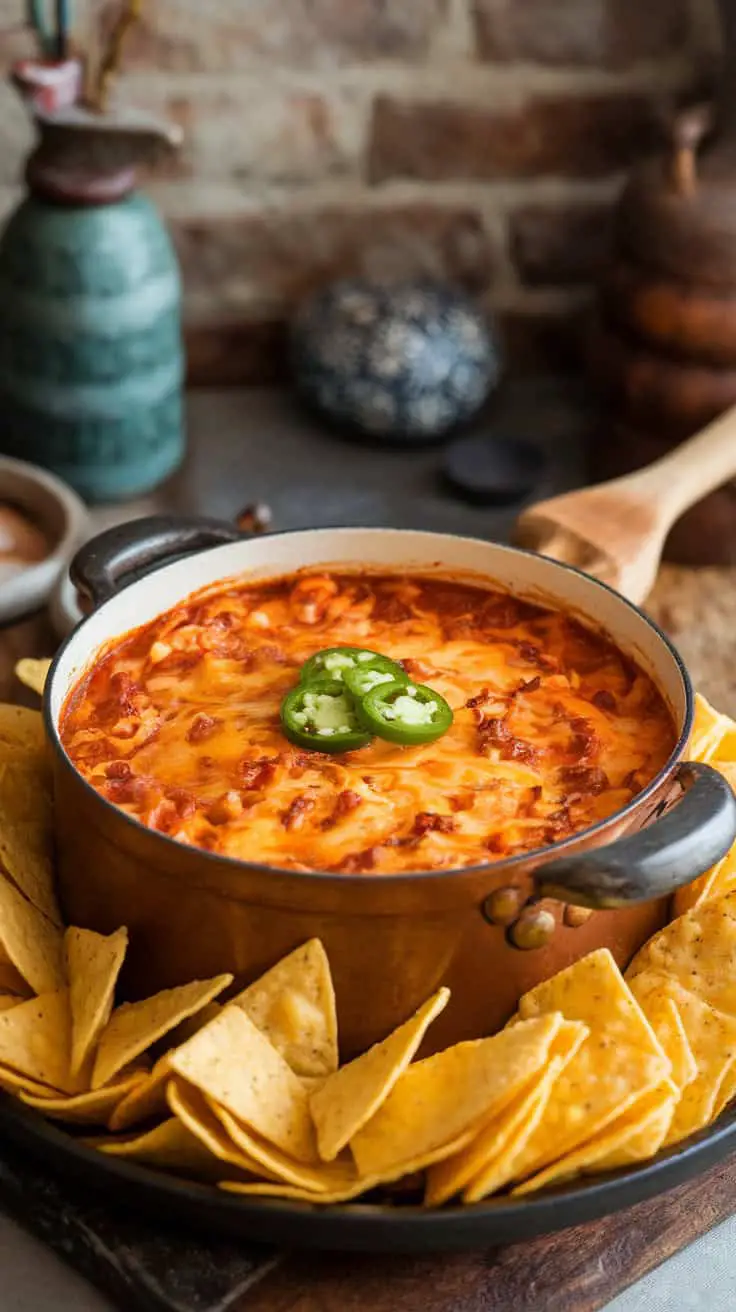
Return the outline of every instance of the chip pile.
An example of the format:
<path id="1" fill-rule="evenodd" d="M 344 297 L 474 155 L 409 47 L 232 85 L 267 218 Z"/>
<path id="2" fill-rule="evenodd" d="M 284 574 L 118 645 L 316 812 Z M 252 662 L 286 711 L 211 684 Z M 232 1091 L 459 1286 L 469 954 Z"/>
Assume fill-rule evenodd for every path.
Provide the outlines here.
<path id="1" fill-rule="evenodd" d="M 0 1086 L 47 1116 L 65 1123 L 99 1151 L 216 1185 L 231 1192 L 330 1204 L 359 1198 L 380 1188 L 400 1197 L 422 1190 L 426 1206 L 479 1201 L 504 1190 L 520 1197 L 554 1183 L 643 1161 L 710 1123 L 736 1094 L 736 853 L 680 895 L 683 912 L 640 951 L 623 977 L 608 949 L 595 951 L 524 995 L 505 1030 L 416 1059 L 431 1024 L 452 1001 L 443 987 L 391 1034 L 352 1062 L 340 1065 L 335 997 L 327 956 L 320 940 L 308 940 L 235 997 L 230 974 L 173 988 L 136 1003 L 114 1004 L 128 943 L 124 927 L 107 936 L 62 924 L 55 899 L 51 851 L 52 810 L 41 720 L 34 712 L 0 705 Z M 692 754 L 736 774 L 736 726 L 699 700 Z M 44 670 L 29 670 L 40 686 Z"/>

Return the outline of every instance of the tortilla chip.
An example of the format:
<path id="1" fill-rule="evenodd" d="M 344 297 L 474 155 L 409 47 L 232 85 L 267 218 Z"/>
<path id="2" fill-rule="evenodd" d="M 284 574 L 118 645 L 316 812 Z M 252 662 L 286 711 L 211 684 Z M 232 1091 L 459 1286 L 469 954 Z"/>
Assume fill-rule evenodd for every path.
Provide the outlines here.
<path id="1" fill-rule="evenodd" d="M 199 1012 L 180 1023 L 169 1035 L 170 1048 L 158 1059 L 145 1082 L 132 1091 L 118 1106 L 111 1115 L 108 1128 L 115 1131 L 121 1131 L 149 1119 L 160 1117 L 168 1111 L 166 1091 L 167 1085 L 174 1074 L 170 1059 L 172 1049 L 182 1045 L 218 1016 L 222 1010 L 222 1003 L 213 1001 L 204 1006 Z"/>
<path id="2" fill-rule="evenodd" d="M 120 1079 L 99 1090 L 87 1091 L 67 1097 L 51 1097 L 20 1091 L 19 1097 L 29 1105 L 38 1109 L 47 1117 L 69 1123 L 97 1125 L 106 1125 L 111 1111 L 115 1108 L 122 1098 L 145 1079 L 145 1074 L 141 1072 Z"/>
<path id="3" fill-rule="evenodd" d="M 237 1168 L 246 1176 L 258 1176 L 264 1179 L 271 1178 L 257 1161 L 238 1149 L 215 1116 L 201 1092 L 174 1076 L 168 1081 L 166 1095 L 169 1108 L 182 1123 L 202 1144 L 214 1158 Z M 225 1173 L 219 1169 L 220 1178 Z"/>
<path id="4" fill-rule="evenodd" d="M 286 1184 L 257 1182 L 240 1184 L 229 1180 L 220 1182 L 219 1186 L 224 1190 L 248 1195 L 280 1197 L 324 1205 L 349 1201 L 380 1187 L 394 1184 L 398 1181 L 411 1178 L 444 1158 L 458 1151 L 468 1143 L 470 1136 L 466 1133 L 457 1139 L 442 1145 L 423 1155 L 395 1165 L 372 1177 L 361 1176 L 353 1183 L 340 1188 L 318 1194 L 300 1187 Z"/>
<path id="5" fill-rule="evenodd" d="M 674 916 L 678 917 L 708 900 L 715 895 L 715 889 L 718 882 L 721 868 L 729 855 L 713 866 L 702 875 L 676 890 L 672 903 L 672 908 Z"/>
<path id="6" fill-rule="evenodd" d="M 283 959 L 232 1000 L 266 1036 L 296 1074 L 306 1076 L 326 1076 L 336 1071 L 338 1066 L 337 1020 L 334 990 L 327 956 L 320 940 L 311 939 Z"/>
<path id="7" fill-rule="evenodd" d="M 714 877 L 704 895 L 700 900 L 708 900 L 721 897 L 736 890 L 736 844 L 734 844 L 727 855 L 714 869 Z"/>
<path id="8" fill-rule="evenodd" d="M 632 988 L 645 1005 L 646 998 L 668 996 L 675 1000 L 697 1068 L 697 1076 L 682 1091 L 666 1140 L 667 1145 L 675 1143 L 709 1124 L 717 1113 L 721 1087 L 734 1071 L 736 1063 L 736 1017 L 720 1012 L 710 1004 L 686 989 L 677 981 L 654 972 L 643 972 L 632 981 Z"/>
<path id="9" fill-rule="evenodd" d="M 726 1107 L 731 1103 L 736 1095 L 736 1062 L 728 1066 L 718 1087 L 712 1113 L 711 1121 L 715 1121 Z"/>
<path id="10" fill-rule="evenodd" d="M 267 1177 L 302 1188 L 313 1193 L 331 1192 L 351 1186 L 357 1180 L 357 1171 L 352 1158 L 312 1165 L 294 1162 L 291 1158 L 253 1133 L 222 1107 L 210 1100 L 208 1105 L 236 1147 L 258 1163 L 257 1173 L 265 1172 Z"/>
<path id="11" fill-rule="evenodd" d="M 425 1205 L 434 1206 L 443 1203 L 477 1179 L 483 1190 L 482 1196 L 495 1191 L 494 1177 L 498 1175 L 503 1184 L 513 1177 L 513 1164 L 541 1116 L 555 1081 L 589 1033 L 587 1026 L 577 1022 L 563 1022 L 551 1045 L 548 1064 L 501 1113 L 483 1126 L 464 1150 L 431 1168 L 426 1181 Z"/>
<path id="12" fill-rule="evenodd" d="M 554 1182 L 571 1179 L 592 1168 L 597 1171 L 608 1170 L 625 1163 L 653 1156 L 662 1146 L 676 1102 L 676 1094 L 668 1083 L 646 1094 L 618 1120 L 603 1132 L 533 1176 L 512 1190 L 512 1196 L 519 1196 L 534 1192 Z M 477 1201 L 477 1196 L 465 1196 L 467 1201 Z"/>
<path id="13" fill-rule="evenodd" d="M 217 1016 L 221 1012 L 223 1003 L 212 1001 L 203 1007 L 193 1015 L 186 1018 L 172 1030 L 169 1033 L 167 1041 L 170 1048 L 177 1047 L 184 1043 Z"/>
<path id="14" fill-rule="evenodd" d="M 0 797 L 9 816 L 16 821 L 29 822 L 44 830 L 50 841 L 53 825 L 53 804 L 52 781 L 47 769 L 35 758 L 20 753 L 15 756 L 11 755 L 0 759 Z"/>
<path id="15" fill-rule="evenodd" d="M 651 1097 L 652 1105 L 648 1112 L 640 1110 L 640 1119 L 636 1125 L 629 1125 L 628 1137 L 604 1156 L 599 1157 L 592 1168 L 597 1173 L 621 1168 L 653 1157 L 665 1143 L 672 1121 L 678 1097 L 672 1097 L 672 1090 L 665 1085 L 662 1089 L 661 1102 L 657 1103 L 655 1093 L 644 1096 L 645 1100 Z"/>
<path id="16" fill-rule="evenodd" d="M 220 1181 L 218 1187 L 226 1191 L 246 1196 L 257 1196 L 270 1197 L 300 1201 L 326 1206 L 353 1200 L 376 1187 L 377 1182 L 373 1181 L 358 1180 L 345 1188 L 319 1194 L 309 1190 L 291 1185 L 263 1182 L 241 1183 L 227 1180 Z"/>
<path id="17" fill-rule="evenodd" d="M 634 958 L 625 975 L 633 989 L 633 981 L 642 973 L 649 972 L 671 978 L 717 1010 L 736 1016 L 736 971 L 732 968 L 736 957 L 736 891 L 713 901 L 707 901 L 673 921 L 653 936 Z"/>
<path id="18" fill-rule="evenodd" d="M 16 1006 L 24 1000 L 21 997 L 12 993 L 2 993 L 0 996 L 0 1011 L 4 1011 L 9 1010 Z"/>
<path id="19" fill-rule="evenodd" d="M 22 978 L 36 994 L 58 991 L 66 986 L 63 956 L 62 934 L 58 927 L 53 924 L 8 881 L 0 876 L 0 940 L 4 953 Z"/>
<path id="20" fill-rule="evenodd" d="M 299 1076 L 300 1080 L 303 1086 L 310 1097 L 324 1086 L 325 1080 L 331 1077 L 315 1076 Z"/>
<path id="21" fill-rule="evenodd" d="M 118 1157 L 172 1172 L 195 1176 L 208 1180 L 214 1180 L 222 1175 L 222 1167 L 197 1137 L 190 1132 L 182 1122 L 175 1117 L 171 1118 L 142 1135 L 117 1139 L 106 1137 L 83 1140 L 86 1144 L 110 1156 Z"/>
<path id="22" fill-rule="evenodd" d="M 611 1045 L 631 1046 L 660 1057 L 665 1065 L 661 1075 L 670 1075 L 669 1064 L 652 1028 L 608 949 L 600 949 L 590 953 L 523 995 L 519 1003 L 519 1016 L 523 1019 L 560 1011 L 566 1019 L 581 1021 L 588 1026 L 592 1035 L 603 1030 L 602 1037 Z"/>
<path id="23" fill-rule="evenodd" d="M 10 1067 L 33 1080 L 68 1094 L 80 1092 L 79 1083 L 70 1073 L 70 1019 L 68 993 L 64 990 L 48 993 L 20 1004 L 10 1010 L 0 1013 L 0 1063 Z"/>
<path id="24" fill-rule="evenodd" d="M 725 778 L 733 790 L 736 791 L 736 724 L 731 720 L 731 728 L 723 740 L 716 754 L 711 761 L 712 766 Z"/>
<path id="25" fill-rule="evenodd" d="M 72 1047 L 71 1068 L 73 1073 L 78 1072 L 96 1044 L 112 1013 L 115 986 L 126 952 L 128 941 L 127 929 L 122 928 L 107 937 L 83 928 L 69 927 L 64 937 L 72 1019 Z"/>
<path id="26" fill-rule="evenodd" d="M 497 1171 L 504 1182 L 511 1176 L 513 1159 L 521 1149 L 540 1118 L 552 1087 L 561 1069 L 561 1063 L 553 1059 L 548 1066 L 504 1111 L 477 1134 L 464 1150 L 431 1167 L 428 1172 L 424 1200 L 426 1206 L 438 1206 L 448 1200 L 467 1186 L 477 1177 L 481 1198 L 496 1190 L 492 1177 Z"/>
<path id="27" fill-rule="evenodd" d="M 673 909 L 675 916 L 679 916 L 709 900 L 722 896 L 736 889 L 736 842 L 723 859 L 699 877 L 676 891 L 673 902 Z"/>
<path id="28" fill-rule="evenodd" d="M 377 1111 L 415 1055 L 431 1023 L 444 1009 L 450 997 L 449 989 L 441 988 L 404 1024 L 382 1041 L 329 1077 L 310 1100 L 310 1110 L 316 1129 L 319 1154 L 323 1161 L 333 1161 L 347 1144 Z"/>
<path id="29" fill-rule="evenodd" d="M 50 659 L 43 659 L 23 658 L 15 664 L 15 675 L 22 684 L 42 697 L 46 681 L 52 662 Z"/>
<path id="30" fill-rule="evenodd" d="M 646 1018 L 625 983 L 608 949 L 602 949 L 588 955 L 523 996 L 518 1007 L 521 1017 L 562 1011 L 566 1018 L 578 1020 L 589 1026 L 590 1034 L 559 1077 L 550 1096 L 544 1116 L 514 1167 L 518 1178 L 530 1175 L 575 1150 L 614 1122 L 645 1093 L 651 1091 L 670 1077 L 671 1065 Z"/>
<path id="31" fill-rule="evenodd" d="M 170 1049 L 160 1057 L 148 1075 L 147 1080 L 135 1088 L 114 1110 L 108 1124 L 112 1131 L 121 1131 L 149 1119 L 162 1116 L 168 1109 L 166 1094 L 167 1085 L 173 1074 L 170 1058 L 171 1049 L 180 1046 L 221 1013 L 222 1004 L 214 1001 L 204 1006 L 198 1013 L 185 1019 L 170 1032 L 168 1039 L 171 1045 Z"/>
<path id="32" fill-rule="evenodd" d="M 0 703 L 0 759 L 17 758 L 19 754 L 24 754 L 28 757 L 46 760 L 47 744 L 42 715 L 37 711 L 15 705 Z"/>
<path id="33" fill-rule="evenodd" d="M 24 896 L 55 925 L 60 926 L 62 921 L 56 898 L 52 858 L 53 844 L 50 824 L 44 814 L 34 819 L 19 820 L 16 813 L 3 794 L 3 780 L 0 776 L 0 860 L 8 877 Z"/>
<path id="34" fill-rule="evenodd" d="M 0 988 L 5 996 L 14 996 L 20 1001 L 26 1000 L 34 996 L 34 992 L 25 981 L 12 963 L 8 960 L 3 960 L 6 956 L 5 950 L 0 939 Z"/>
<path id="35" fill-rule="evenodd" d="M 91 1087 L 97 1088 L 109 1082 L 111 1078 L 183 1020 L 203 1007 L 232 982 L 232 975 L 224 974 L 207 981 L 197 981 L 161 992 L 139 1002 L 123 1004 L 114 1011 L 99 1040 Z"/>
<path id="36" fill-rule="evenodd" d="M 124 1131 L 135 1125 L 155 1117 L 162 1118 L 168 1111 L 166 1092 L 167 1085 L 173 1074 L 169 1054 L 165 1053 L 156 1063 L 151 1071 L 112 1109 L 107 1127 L 114 1132 Z"/>
<path id="37" fill-rule="evenodd" d="M 269 1142 L 273 1143 L 298 1161 L 317 1161 L 316 1146 L 309 1110 L 307 1093 L 298 1077 L 280 1054 L 240 1007 L 229 1005 L 208 1025 L 170 1055 L 172 1067 L 181 1076 Z"/>
<path id="38" fill-rule="evenodd" d="M 0 1089 L 16 1095 L 22 1092 L 35 1096 L 47 1098 L 59 1098 L 64 1096 L 61 1091 L 23 1075 L 7 1066 L 0 1065 Z"/>
<path id="39" fill-rule="evenodd" d="M 543 1118 L 546 1106 L 559 1073 L 553 1062 L 533 1086 L 524 1106 L 524 1116 L 516 1120 L 511 1134 L 502 1133 L 499 1142 L 486 1141 L 486 1147 L 489 1151 L 488 1158 L 478 1173 L 465 1184 L 462 1196 L 465 1203 L 477 1202 L 497 1192 L 517 1175 L 516 1163 L 522 1159 L 529 1140 L 534 1134 Z"/>
<path id="40" fill-rule="evenodd" d="M 688 759 L 701 762 L 709 762 L 718 751 L 726 734 L 733 729 L 733 722 L 726 716 L 716 711 L 701 694 L 696 693 L 694 722 L 688 747 Z"/>
<path id="41" fill-rule="evenodd" d="M 672 996 L 658 993 L 645 997 L 633 986 L 632 991 L 639 1002 L 656 1035 L 671 1063 L 671 1078 L 678 1089 L 682 1090 L 697 1077 L 698 1067 L 676 1002 Z"/>
<path id="42" fill-rule="evenodd" d="M 372 1119 L 355 1135 L 350 1144 L 361 1176 L 380 1176 L 429 1153 L 470 1132 L 476 1132 L 480 1125 L 502 1111 L 547 1063 L 552 1042 L 562 1025 L 562 1017 L 549 1015 L 533 1021 L 523 1021 L 489 1038 L 461 1043 L 409 1066 Z"/>

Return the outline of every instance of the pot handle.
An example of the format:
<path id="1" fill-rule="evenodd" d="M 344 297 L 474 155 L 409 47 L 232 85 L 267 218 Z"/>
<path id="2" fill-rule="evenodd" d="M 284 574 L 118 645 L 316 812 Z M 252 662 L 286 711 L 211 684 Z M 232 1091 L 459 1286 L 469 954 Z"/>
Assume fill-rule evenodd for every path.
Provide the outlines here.
<path id="1" fill-rule="evenodd" d="M 675 773 L 674 780 L 683 790 L 682 796 L 665 813 L 637 833 L 619 839 L 604 847 L 551 861 L 538 867 L 533 876 L 537 894 L 575 905 L 596 909 L 617 908 L 644 901 L 666 897 L 704 873 L 724 857 L 736 838 L 736 798 L 726 779 L 710 765 L 696 762 L 682 762 Z"/>
<path id="2" fill-rule="evenodd" d="M 70 576 L 77 593 L 90 609 L 100 605 L 114 595 L 131 574 L 139 575 L 156 565 L 192 552 L 241 540 L 247 534 L 242 527 L 215 519 L 159 515 L 132 520 L 114 527 L 93 538 L 79 549 L 70 563 Z"/>

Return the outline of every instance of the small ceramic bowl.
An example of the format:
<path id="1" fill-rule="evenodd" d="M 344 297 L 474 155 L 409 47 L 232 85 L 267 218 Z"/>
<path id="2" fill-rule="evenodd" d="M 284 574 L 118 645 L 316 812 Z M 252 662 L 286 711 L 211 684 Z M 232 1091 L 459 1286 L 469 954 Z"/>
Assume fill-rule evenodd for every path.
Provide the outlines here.
<path id="1" fill-rule="evenodd" d="M 11 504 L 27 514 L 46 534 L 50 549 L 46 557 L 3 579 L 0 583 L 0 624 L 6 624 L 38 609 L 46 604 L 62 572 L 66 570 L 70 557 L 86 535 L 88 520 L 86 508 L 75 492 L 54 475 L 36 466 L 7 457 L 0 457 L 0 503 Z"/>

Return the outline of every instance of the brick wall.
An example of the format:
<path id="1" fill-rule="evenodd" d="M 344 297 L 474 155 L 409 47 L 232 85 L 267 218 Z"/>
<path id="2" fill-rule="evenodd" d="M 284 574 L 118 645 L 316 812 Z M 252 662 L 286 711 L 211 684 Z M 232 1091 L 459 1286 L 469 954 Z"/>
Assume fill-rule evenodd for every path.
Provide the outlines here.
<path id="1" fill-rule="evenodd" d="M 658 142 L 666 107 L 689 93 L 712 63 L 714 46 L 713 0 L 147 0 L 142 24 L 130 40 L 120 92 L 129 100 L 169 115 L 186 129 L 186 147 L 151 187 L 170 223 L 183 263 L 192 373 L 200 379 L 261 379 L 278 367 L 283 324 L 298 298 L 325 279 L 351 272 L 386 274 L 422 272 L 461 280 L 501 316 L 513 359 L 520 365 L 567 357 L 572 326 L 605 246 L 607 214 L 627 166 Z M 20 154 L 29 134 L 9 91 L 0 99 L 0 202 L 12 204 Z M 8 61 L 24 44 L 9 28 L 23 6 L 0 0 L 0 51 Z M 80 27 L 94 26 L 95 0 L 81 6 Z"/>

